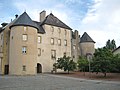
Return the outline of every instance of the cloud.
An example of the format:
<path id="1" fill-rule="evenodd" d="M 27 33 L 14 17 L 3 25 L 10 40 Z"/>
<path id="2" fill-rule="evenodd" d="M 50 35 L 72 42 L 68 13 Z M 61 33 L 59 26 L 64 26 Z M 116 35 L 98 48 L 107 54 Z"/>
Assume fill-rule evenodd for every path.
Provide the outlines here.
<path id="1" fill-rule="evenodd" d="M 120 13 L 120 0 L 96 0 L 97 3 L 94 4 L 92 9 L 89 10 L 86 16 L 82 21 L 81 26 L 78 28 L 83 31 L 82 32 L 86 31 L 89 32 L 91 37 L 93 37 L 93 38 L 96 42 L 96 47 L 103 47 L 108 39 L 115 39 L 117 46 L 119 46 L 120 44 L 120 40 L 119 36 L 120 30 L 119 32 L 120 28 L 119 26 L 120 24 L 120 17 L 119 19 Z M 91 11 L 93 10 L 94 12 Z"/>

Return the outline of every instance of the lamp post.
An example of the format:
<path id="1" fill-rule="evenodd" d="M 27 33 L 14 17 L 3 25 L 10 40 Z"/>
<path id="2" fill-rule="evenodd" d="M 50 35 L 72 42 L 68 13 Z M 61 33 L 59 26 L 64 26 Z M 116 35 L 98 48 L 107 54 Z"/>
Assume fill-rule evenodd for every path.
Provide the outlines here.
<path id="1" fill-rule="evenodd" d="M 89 77 L 91 77 L 91 64 L 92 54 L 91 53 L 87 53 L 87 59 L 89 63 Z"/>

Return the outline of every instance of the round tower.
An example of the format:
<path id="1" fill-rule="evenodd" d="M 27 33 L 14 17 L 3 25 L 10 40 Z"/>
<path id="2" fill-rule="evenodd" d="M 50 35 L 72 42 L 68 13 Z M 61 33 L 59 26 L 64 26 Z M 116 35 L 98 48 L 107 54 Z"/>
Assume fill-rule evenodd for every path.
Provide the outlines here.
<path id="1" fill-rule="evenodd" d="M 16 75 L 25 75 L 29 74 L 32 75 L 36 74 L 37 60 L 37 29 L 40 29 L 37 26 L 31 19 L 27 14 L 25 11 L 24 13 L 17 18 L 16 19 L 14 23 L 10 27 L 11 31 L 10 29 L 10 45 L 9 49 L 10 47 L 9 54 L 9 74 Z"/>
<path id="2" fill-rule="evenodd" d="M 95 43 L 89 35 L 85 32 L 82 36 L 80 40 L 80 46 L 81 52 L 81 56 L 93 55 L 95 51 L 94 43 L 95 45 Z"/>

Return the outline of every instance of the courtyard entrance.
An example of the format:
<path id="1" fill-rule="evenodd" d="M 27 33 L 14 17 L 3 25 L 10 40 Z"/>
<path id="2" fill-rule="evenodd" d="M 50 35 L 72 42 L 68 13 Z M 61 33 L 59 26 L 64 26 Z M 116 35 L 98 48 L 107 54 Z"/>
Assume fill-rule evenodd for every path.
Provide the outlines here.
<path id="1" fill-rule="evenodd" d="M 42 73 L 42 65 L 38 63 L 37 64 L 37 73 Z"/>

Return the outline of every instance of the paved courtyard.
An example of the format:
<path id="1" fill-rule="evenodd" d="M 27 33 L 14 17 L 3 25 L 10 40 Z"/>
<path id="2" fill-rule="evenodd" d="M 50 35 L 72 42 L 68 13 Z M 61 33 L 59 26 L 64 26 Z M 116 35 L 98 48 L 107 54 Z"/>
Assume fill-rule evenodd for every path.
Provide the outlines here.
<path id="1" fill-rule="evenodd" d="M 38 74 L 40 75 L 32 76 L 0 76 L 0 90 L 120 90 L 120 82 L 108 81 L 92 80 L 81 79 L 69 77 L 62 76 L 58 76 L 49 74 Z"/>

